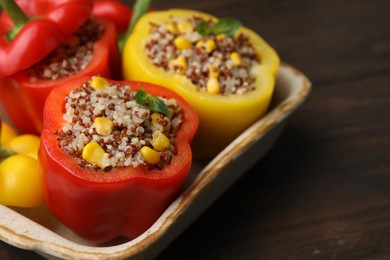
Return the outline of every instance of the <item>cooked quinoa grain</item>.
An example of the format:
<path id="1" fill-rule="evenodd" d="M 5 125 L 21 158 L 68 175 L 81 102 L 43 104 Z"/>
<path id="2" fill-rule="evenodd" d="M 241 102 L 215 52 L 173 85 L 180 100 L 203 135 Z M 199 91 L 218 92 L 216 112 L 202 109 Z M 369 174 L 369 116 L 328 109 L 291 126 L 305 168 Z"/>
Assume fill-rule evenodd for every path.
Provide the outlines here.
<path id="1" fill-rule="evenodd" d="M 93 54 L 93 45 L 101 36 L 104 30 L 103 25 L 99 25 L 90 20 L 88 20 L 76 31 L 69 37 L 64 42 L 45 58 L 33 66 L 26 70 L 32 81 L 39 79 L 44 80 L 54 80 L 63 77 L 65 77 L 82 70 L 88 65 L 92 58 Z"/>
<path id="2" fill-rule="evenodd" d="M 184 75 L 196 86 L 199 91 L 207 91 L 212 94 L 228 95 L 233 94 L 242 94 L 255 89 L 255 82 L 256 76 L 251 73 L 255 67 L 259 65 L 259 58 L 249 40 L 248 36 L 241 33 L 236 36 L 220 35 L 210 35 L 202 36 L 195 30 L 200 22 L 205 22 L 212 24 L 210 20 L 206 21 L 199 17 L 195 16 L 188 19 L 172 17 L 168 23 L 151 24 L 152 28 L 151 35 L 145 43 L 145 50 L 146 54 L 154 65 L 168 72 L 176 73 Z"/>
<path id="3" fill-rule="evenodd" d="M 162 168 L 170 162 L 175 153 L 175 136 L 182 122 L 181 110 L 175 100 L 159 97 L 168 107 L 171 111 L 169 117 L 150 110 L 147 106 L 138 104 L 135 100 L 136 91 L 131 91 L 131 86 L 121 85 L 117 83 L 109 85 L 102 89 L 92 89 L 90 82 L 86 82 L 79 88 L 72 91 L 65 99 L 65 111 L 63 118 L 66 123 L 60 130 L 53 133 L 56 137 L 59 145 L 62 150 L 75 158 L 81 166 L 94 171 L 110 171 L 113 167 L 138 166 L 142 165 L 151 168 Z M 148 163 L 150 158 L 155 155 L 159 157 L 152 163 Z"/>

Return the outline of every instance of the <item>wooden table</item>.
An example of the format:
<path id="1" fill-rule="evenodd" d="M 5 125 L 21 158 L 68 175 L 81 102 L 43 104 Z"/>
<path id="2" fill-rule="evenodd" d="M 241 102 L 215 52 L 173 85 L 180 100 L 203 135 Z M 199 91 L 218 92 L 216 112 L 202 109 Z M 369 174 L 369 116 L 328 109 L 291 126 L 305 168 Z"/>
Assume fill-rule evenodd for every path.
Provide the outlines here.
<path id="1" fill-rule="evenodd" d="M 390 1 L 386 0 L 326 0 L 240 0 L 213 0 L 181 1 L 154 1 L 155 8 L 183 7 L 205 11 L 220 17 L 235 17 L 260 34 L 276 49 L 284 61 L 296 67 L 309 77 L 313 85 L 312 93 L 306 103 L 292 117 L 285 131 L 272 150 L 200 217 L 160 255 L 159 259 L 366 259 L 390 259 Z M 40 256 L 0 243 L 0 259 L 40 259 Z"/>

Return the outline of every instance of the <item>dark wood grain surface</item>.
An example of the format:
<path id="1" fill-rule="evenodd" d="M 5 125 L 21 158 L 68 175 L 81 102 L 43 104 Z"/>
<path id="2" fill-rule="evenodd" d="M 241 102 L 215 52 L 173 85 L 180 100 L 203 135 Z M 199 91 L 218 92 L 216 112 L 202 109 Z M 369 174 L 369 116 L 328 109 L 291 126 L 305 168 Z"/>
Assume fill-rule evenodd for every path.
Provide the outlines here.
<path id="1" fill-rule="evenodd" d="M 282 60 L 296 67 L 307 75 L 313 83 L 313 89 L 307 101 L 292 117 L 283 134 L 271 151 L 208 209 L 163 252 L 157 259 L 390 259 L 390 0 L 240 0 L 208 0 L 186 1 L 161 0 L 153 2 L 155 7 L 161 9 L 176 7 L 198 9 L 221 17 L 234 16 L 264 37 L 278 52 Z M 38 255 L 18 249 L 0 242 L 0 259 L 41 259 Z"/>

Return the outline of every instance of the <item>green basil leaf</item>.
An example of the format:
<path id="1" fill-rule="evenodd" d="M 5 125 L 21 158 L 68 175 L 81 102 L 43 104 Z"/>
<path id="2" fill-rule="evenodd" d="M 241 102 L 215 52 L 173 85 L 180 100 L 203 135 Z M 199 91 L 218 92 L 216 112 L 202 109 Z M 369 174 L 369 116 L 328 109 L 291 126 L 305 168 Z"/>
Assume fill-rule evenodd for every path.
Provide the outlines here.
<path id="1" fill-rule="evenodd" d="M 203 21 L 199 23 L 197 27 L 197 32 L 202 35 L 206 35 L 210 33 L 210 28 L 211 28 L 208 23 L 207 23 Z"/>
<path id="2" fill-rule="evenodd" d="M 136 103 L 141 104 L 146 104 L 148 100 L 148 95 L 143 88 L 142 88 L 138 90 L 135 96 L 136 102 Z"/>
<path id="3" fill-rule="evenodd" d="M 206 35 L 211 34 L 216 35 L 221 34 L 225 34 L 229 36 L 232 36 L 241 25 L 241 24 L 237 19 L 233 18 L 221 18 L 215 24 L 209 25 L 208 23 L 204 22 L 203 21 L 198 24 L 197 28 L 197 32 L 202 35 Z"/>
<path id="4" fill-rule="evenodd" d="M 137 91 L 137 92 L 135 96 L 136 103 L 141 104 L 147 104 L 150 110 L 164 114 L 168 116 L 170 113 L 170 111 L 164 102 L 160 99 L 150 94 L 147 94 L 143 88 L 142 88 Z"/>
<path id="5" fill-rule="evenodd" d="M 241 26 L 241 24 L 237 19 L 233 18 L 222 18 L 216 23 L 212 26 L 212 33 L 216 35 L 219 34 L 225 34 L 229 36 L 230 36 L 234 35 L 235 31 Z"/>
<path id="6" fill-rule="evenodd" d="M 149 108 L 153 111 L 158 112 L 164 114 L 168 116 L 170 113 L 170 111 L 164 102 L 160 99 L 151 95 L 149 95 Z"/>

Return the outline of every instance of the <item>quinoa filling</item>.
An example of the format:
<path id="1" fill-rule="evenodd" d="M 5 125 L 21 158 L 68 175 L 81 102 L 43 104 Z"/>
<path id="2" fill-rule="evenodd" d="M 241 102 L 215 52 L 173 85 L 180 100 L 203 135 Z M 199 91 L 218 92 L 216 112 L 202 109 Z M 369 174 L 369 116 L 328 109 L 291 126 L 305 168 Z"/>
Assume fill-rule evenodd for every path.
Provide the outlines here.
<path id="1" fill-rule="evenodd" d="M 66 123 L 60 130 L 54 132 L 59 146 L 62 150 L 76 159 L 80 166 L 93 171 L 109 171 L 116 167 L 131 166 L 135 167 L 143 165 L 151 169 L 160 169 L 169 164 L 172 158 L 176 154 L 175 145 L 175 137 L 182 122 L 181 110 L 177 103 L 174 99 L 158 98 L 163 101 L 171 112 L 168 116 L 150 110 L 147 105 L 138 104 L 135 99 L 136 92 L 131 90 L 131 86 L 116 83 L 110 84 L 102 89 L 94 89 L 91 85 L 93 79 L 70 93 L 65 99 L 65 111 L 62 117 Z"/>
<path id="2" fill-rule="evenodd" d="M 82 26 L 69 37 L 64 42 L 45 58 L 36 64 L 26 70 L 32 81 L 40 79 L 43 80 L 53 80 L 71 75 L 84 69 L 88 65 L 92 58 L 93 54 L 93 46 L 96 41 L 98 41 L 104 30 L 104 26 L 96 23 L 88 19 Z"/>
<path id="3" fill-rule="evenodd" d="M 168 23 L 151 24 L 151 34 L 145 43 L 145 53 L 154 65 L 168 72 L 181 74 L 188 78 L 197 88 L 199 91 L 203 90 L 213 94 L 225 95 L 236 94 L 242 94 L 255 89 L 255 83 L 256 77 L 254 70 L 259 64 L 260 60 L 249 40 L 248 36 L 242 33 L 235 36 L 229 36 L 225 34 L 213 35 L 200 35 L 196 29 L 200 22 L 205 22 L 212 26 L 213 22 L 210 20 L 207 21 L 199 17 L 195 16 L 187 19 L 172 17 Z"/>

